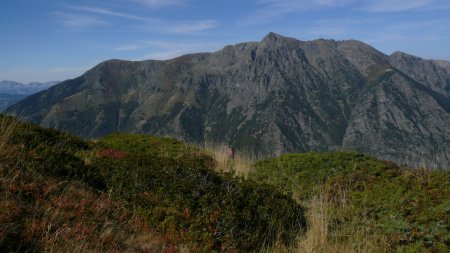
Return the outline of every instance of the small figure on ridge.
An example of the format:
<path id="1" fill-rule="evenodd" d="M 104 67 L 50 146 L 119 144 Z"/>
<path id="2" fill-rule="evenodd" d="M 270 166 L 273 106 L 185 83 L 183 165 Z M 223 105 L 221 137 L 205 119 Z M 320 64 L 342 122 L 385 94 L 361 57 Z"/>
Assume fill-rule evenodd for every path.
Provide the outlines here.
<path id="1" fill-rule="evenodd" d="M 234 159 L 235 151 L 233 148 L 234 147 L 228 146 L 227 151 L 227 158 L 230 159 Z"/>

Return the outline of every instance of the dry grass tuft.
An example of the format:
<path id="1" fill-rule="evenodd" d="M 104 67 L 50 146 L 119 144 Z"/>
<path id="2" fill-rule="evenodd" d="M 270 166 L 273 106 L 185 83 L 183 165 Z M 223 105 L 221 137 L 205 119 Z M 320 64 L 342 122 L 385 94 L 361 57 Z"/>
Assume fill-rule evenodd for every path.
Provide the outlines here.
<path id="1" fill-rule="evenodd" d="M 331 210 L 331 204 L 324 193 L 319 193 L 311 198 L 305 205 L 306 205 L 308 211 L 306 215 L 308 222 L 308 230 L 305 236 L 300 239 L 295 252 L 318 253 L 325 253 L 356 252 L 349 243 L 337 241 L 332 238 L 330 228 L 333 219 Z"/>
<path id="2" fill-rule="evenodd" d="M 5 117 L 0 117 L 0 150 L 4 150 L 6 143 L 7 145 L 7 140 L 12 133 L 16 127 L 18 123 L 15 121 L 11 121 L 9 118 Z"/>
<path id="3" fill-rule="evenodd" d="M 304 235 L 299 236 L 296 247 L 288 248 L 282 245 L 278 245 L 264 250 L 263 252 L 270 253 L 286 253 L 290 252 L 299 253 L 348 253 L 359 252 L 363 253 L 378 252 L 382 251 L 377 244 L 376 240 L 381 238 L 376 238 L 368 233 L 368 228 L 361 223 L 355 223 L 352 227 L 352 231 L 333 230 L 333 227 L 339 226 L 336 222 L 340 213 L 336 213 L 336 199 L 331 200 L 324 191 L 320 191 L 303 203 L 307 210 L 306 214 L 308 229 Z M 351 205 L 347 200 L 341 200 L 338 205 L 345 202 L 345 205 Z M 343 205 L 338 208 L 348 208 Z M 340 195 L 345 197 L 345 194 Z"/>
<path id="4" fill-rule="evenodd" d="M 226 154 L 227 150 L 227 146 L 222 144 L 207 143 L 205 148 L 206 152 L 214 158 L 217 163 L 215 169 L 216 171 L 221 172 L 233 173 L 237 176 L 241 176 L 246 178 L 251 168 L 252 163 L 256 160 L 250 153 L 244 150 L 236 150 L 235 153 L 234 159 L 229 159 Z"/>

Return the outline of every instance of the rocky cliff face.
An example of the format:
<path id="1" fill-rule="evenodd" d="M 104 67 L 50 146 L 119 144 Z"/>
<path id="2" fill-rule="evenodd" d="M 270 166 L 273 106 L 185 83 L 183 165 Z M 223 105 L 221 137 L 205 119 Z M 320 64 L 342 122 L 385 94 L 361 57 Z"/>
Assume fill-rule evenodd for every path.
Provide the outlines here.
<path id="1" fill-rule="evenodd" d="M 133 62 L 114 60 L 103 62 L 78 78 L 63 82 L 45 91 L 32 96 L 10 108 L 8 112 L 42 125 L 62 129 L 84 137 L 96 137 L 115 132 L 132 132 L 174 136 L 192 142 L 200 143 L 209 142 L 229 143 L 239 150 L 246 149 L 258 155 L 273 155 L 286 152 L 300 152 L 314 150 L 352 149 L 365 152 L 386 159 L 418 166 L 448 166 L 450 159 L 450 64 L 444 61 L 428 61 L 402 53 L 396 53 L 388 56 L 361 42 L 324 40 L 300 41 L 270 33 L 260 42 L 251 42 L 228 46 L 218 52 L 186 55 L 167 61 L 151 61 Z"/>

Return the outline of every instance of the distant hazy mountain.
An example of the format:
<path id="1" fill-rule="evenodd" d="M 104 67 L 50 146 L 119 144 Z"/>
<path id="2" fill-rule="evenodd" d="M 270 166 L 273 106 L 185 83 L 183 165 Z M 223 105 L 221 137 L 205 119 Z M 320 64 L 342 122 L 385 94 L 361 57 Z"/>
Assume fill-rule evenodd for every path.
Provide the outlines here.
<path id="1" fill-rule="evenodd" d="M 57 81 L 45 82 L 46 83 L 33 82 L 26 84 L 10 81 L 2 80 L 4 81 L 0 81 L 0 111 L 1 111 L 29 95 L 46 89 L 58 83 Z"/>
<path id="2" fill-rule="evenodd" d="M 29 95 L 46 89 L 58 83 L 58 81 L 53 81 L 41 83 L 39 82 L 31 82 L 27 84 L 12 81 L 2 80 L 4 81 L 0 81 L 0 93 L 7 94 L 14 94 Z"/>
<path id="3" fill-rule="evenodd" d="M 192 54 L 165 61 L 146 61 L 136 62 L 113 60 L 103 62 L 76 79 L 65 81 L 43 92 L 31 96 L 9 108 L 8 112 L 45 126 L 54 127 L 85 137 L 96 137 L 115 132 L 133 132 L 175 136 L 191 142 L 219 142 L 232 144 L 239 150 L 245 149 L 259 155 L 272 155 L 285 152 L 297 152 L 315 150 L 351 149 L 375 155 L 381 158 L 414 165 L 447 166 L 450 160 L 450 63 L 443 61 L 430 61 L 399 52 L 388 56 L 361 42 L 352 40 L 344 41 L 325 40 L 301 41 L 270 33 L 260 42 L 248 42 L 226 47 L 218 52 Z"/>

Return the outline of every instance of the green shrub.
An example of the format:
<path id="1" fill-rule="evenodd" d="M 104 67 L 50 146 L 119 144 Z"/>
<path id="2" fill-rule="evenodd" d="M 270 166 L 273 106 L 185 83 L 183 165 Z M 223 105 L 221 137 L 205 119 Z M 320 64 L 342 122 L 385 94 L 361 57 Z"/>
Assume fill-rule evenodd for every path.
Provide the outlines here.
<path id="1" fill-rule="evenodd" d="M 449 252 L 450 248 L 450 171 L 432 171 L 424 169 L 412 169 L 401 167 L 389 162 L 380 161 L 365 155 L 349 152 L 290 154 L 256 162 L 249 176 L 257 181 L 271 184 L 286 192 L 291 192 L 305 201 L 317 191 L 326 193 L 333 206 L 331 211 L 335 219 L 330 226 L 331 234 L 339 239 L 348 240 L 347 234 L 355 233 L 355 227 L 364 227 L 372 237 L 378 238 L 379 247 L 388 251 L 411 252 L 415 250 L 431 252 Z M 355 243 L 358 244 L 357 235 L 353 234 Z"/>
<path id="2" fill-rule="evenodd" d="M 335 152 L 323 153 L 312 152 L 300 154 L 286 154 L 279 157 L 262 160 L 255 163 L 250 173 L 249 177 L 259 182 L 263 182 L 275 185 L 279 188 L 288 193 L 293 192 L 301 198 L 305 198 L 311 196 L 317 185 L 323 183 L 328 179 L 334 176 L 343 175 L 348 172 L 354 170 L 367 167 L 374 168 L 382 168 L 387 166 L 385 162 L 377 161 L 369 156 L 358 153 L 350 152 Z"/>
<path id="3" fill-rule="evenodd" d="M 278 241 L 285 244 L 292 244 L 297 236 L 305 227 L 303 208 L 297 204 L 288 196 L 281 193 L 273 187 L 239 179 L 232 176 L 219 174 L 208 167 L 213 159 L 193 148 L 172 139 L 137 136 L 117 135 L 106 139 L 99 145 L 102 149 L 110 148 L 127 152 L 127 155 L 121 158 L 113 157 L 97 157 L 92 161 L 105 178 L 107 186 L 113 196 L 127 200 L 137 212 L 146 217 L 152 225 L 171 236 L 172 240 L 190 241 L 209 249 L 237 249 L 241 251 L 249 251 L 274 244 Z"/>
<path id="4" fill-rule="evenodd" d="M 382 171 L 373 170 L 369 168 L 354 171 L 341 178 L 332 178 L 327 182 L 329 188 L 346 188 L 351 205 L 346 211 L 346 217 L 356 219 L 367 219 L 363 214 L 371 219 L 371 230 L 373 234 L 384 235 L 387 239 L 387 243 L 391 249 L 408 249 L 416 245 L 422 245 L 427 251 L 438 252 L 448 252 L 450 248 L 450 213 L 447 209 L 450 202 L 450 171 L 441 171 L 415 170 L 393 166 Z"/>

